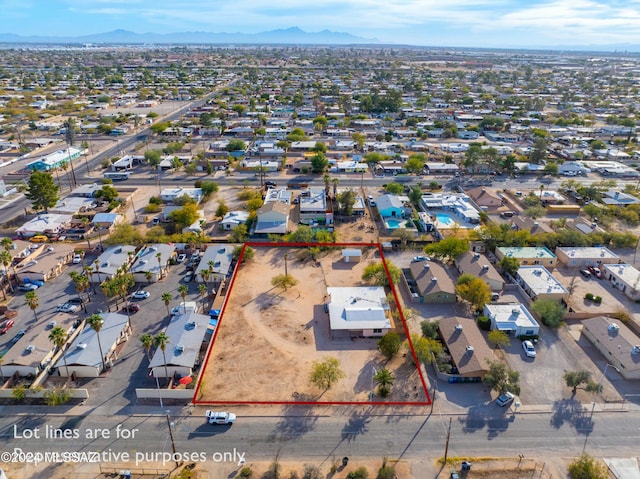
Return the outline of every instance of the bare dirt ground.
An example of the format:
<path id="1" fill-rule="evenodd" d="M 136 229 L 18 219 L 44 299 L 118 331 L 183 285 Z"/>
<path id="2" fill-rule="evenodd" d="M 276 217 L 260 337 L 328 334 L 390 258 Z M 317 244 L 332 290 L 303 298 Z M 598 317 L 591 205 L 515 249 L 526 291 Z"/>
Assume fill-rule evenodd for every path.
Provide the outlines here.
<path id="1" fill-rule="evenodd" d="M 362 286 L 361 274 L 369 261 L 377 261 L 371 247 L 365 250 L 363 262 L 349 265 L 341 260 L 340 247 L 320 254 L 316 261 L 306 258 L 304 248 L 274 247 L 256 249 L 255 257 L 240 268 L 219 327 L 206 369 L 202 376 L 200 401 L 229 402 L 242 401 L 293 402 L 297 401 L 364 402 L 369 400 L 374 371 L 385 367 L 393 372 L 396 378 L 391 395 L 385 401 L 426 401 L 418 371 L 403 354 L 387 363 L 377 350 L 376 339 L 331 339 L 328 316 L 323 309 L 327 286 Z M 308 382 L 313 362 L 327 356 L 337 357 L 346 376 L 325 393 Z M 271 286 L 271 278 L 284 272 L 286 254 L 288 273 L 298 280 L 297 285 L 285 291 Z M 399 332 L 403 332 L 402 325 L 398 323 Z"/>

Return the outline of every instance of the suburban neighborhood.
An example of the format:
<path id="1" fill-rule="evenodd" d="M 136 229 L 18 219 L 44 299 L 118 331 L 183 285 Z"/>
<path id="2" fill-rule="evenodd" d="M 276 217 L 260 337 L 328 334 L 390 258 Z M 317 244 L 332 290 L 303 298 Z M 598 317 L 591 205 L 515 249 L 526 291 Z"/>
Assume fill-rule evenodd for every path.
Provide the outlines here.
<path id="1" fill-rule="evenodd" d="M 636 427 L 627 439 L 635 445 L 640 407 L 640 158 L 637 111 L 640 64 L 633 55 L 359 47 L 267 47 L 51 47 L 4 50 L 0 62 L 0 315 L 0 411 L 3 415 L 76 413 L 89 419 L 159 414 L 176 456 L 175 439 L 216 445 L 246 427 L 239 444 L 313 440 L 318 415 L 346 419 L 339 445 L 326 457 L 283 452 L 292 478 L 305 467 L 305 477 L 368 477 L 430 477 L 432 468 L 400 450 L 398 435 L 370 453 L 350 444 L 366 433 L 369 417 L 404 415 L 423 419 L 439 450 L 419 453 L 437 459 L 445 446 L 441 477 L 565 477 L 575 458 L 603 460 L 609 477 L 627 478 L 608 457 L 628 458 L 638 470 L 637 453 L 614 453 L 618 444 L 597 445 L 601 417 Z M 569 427 L 580 441 L 567 440 L 559 458 L 544 460 L 546 449 L 489 454 L 504 459 L 497 470 L 485 470 L 470 458 L 490 455 L 469 444 L 457 446 L 454 462 L 447 462 L 452 417 L 462 424 L 458 434 L 482 431 L 506 441 L 521 419 L 542 416 L 556 429 Z M 286 477 L 267 474 L 280 459 L 262 457 L 211 476 L 176 476 L 192 460 L 155 464 L 153 473 L 108 460 L 94 477 L 236 477 Z M 11 464 L 7 477 L 45 477 L 36 464 Z M 242 424 L 273 416 L 281 422 L 270 436 Z M 60 477 L 86 477 L 70 468 Z"/>

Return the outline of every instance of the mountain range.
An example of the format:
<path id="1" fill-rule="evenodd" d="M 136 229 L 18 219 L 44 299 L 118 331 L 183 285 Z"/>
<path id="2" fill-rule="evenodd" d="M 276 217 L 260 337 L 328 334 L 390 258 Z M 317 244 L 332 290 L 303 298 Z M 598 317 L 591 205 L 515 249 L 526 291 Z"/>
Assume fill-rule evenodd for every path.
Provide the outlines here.
<path id="1" fill-rule="evenodd" d="M 174 33 L 137 33 L 125 30 L 118 30 L 81 36 L 69 37 L 40 35 L 24 36 L 8 33 L 0 33 L 0 43 L 26 43 L 85 44 L 284 44 L 329 45 L 370 44 L 380 43 L 376 38 L 371 39 L 355 36 L 347 33 L 324 30 L 317 32 L 306 32 L 296 27 L 285 29 L 280 29 L 251 34 L 247 33 L 178 32 Z"/>

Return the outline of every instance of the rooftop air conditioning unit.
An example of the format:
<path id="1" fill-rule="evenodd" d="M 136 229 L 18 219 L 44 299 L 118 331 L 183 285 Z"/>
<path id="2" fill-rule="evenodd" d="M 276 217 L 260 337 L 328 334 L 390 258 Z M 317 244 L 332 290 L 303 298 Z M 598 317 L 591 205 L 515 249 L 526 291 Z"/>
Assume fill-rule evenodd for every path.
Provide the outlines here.
<path id="1" fill-rule="evenodd" d="M 82 342 L 84 343 L 79 343 L 76 347 L 76 349 L 86 349 L 88 345 L 87 344 L 87 343 Z"/>
<path id="2" fill-rule="evenodd" d="M 430 266 L 428 263 L 425 263 L 424 262 L 423 267 L 425 270 L 429 270 Z"/>
<path id="3" fill-rule="evenodd" d="M 474 350 L 474 347 L 472 346 L 467 346 L 466 349 L 466 353 L 471 354 L 469 355 L 473 354 Z"/>
<path id="4" fill-rule="evenodd" d="M 475 259 L 479 259 L 480 258 L 480 254 L 479 253 L 475 253 L 474 256 Z"/>
<path id="5" fill-rule="evenodd" d="M 461 332 L 463 330 L 463 326 L 459 324 L 456 324 L 455 329 L 456 332 Z"/>
<path id="6" fill-rule="evenodd" d="M 54 328 L 57 324 L 58 323 L 54 320 L 53 320 L 48 323 L 48 328 L 50 329 Z"/>
<path id="7" fill-rule="evenodd" d="M 513 309 L 512 310 L 512 314 L 519 314 L 520 310 L 521 309 L 515 308 Z"/>
<path id="8" fill-rule="evenodd" d="M 631 354 L 636 355 L 640 354 L 640 345 L 634 345 L 631 350 Z"/>
<path id="9" fill-rule="evenodd" d="M 33 345 L 28 345 L 25 349 L 25 351 L 30 353 L 34 351 L 35 350 L 35 346 Z"/>
<path id="10" fill-rule="evenodd" d="M 483 265 L 482 267 L 482 271 L 483 270 L 485 271 L 489 269 L 489 265 Z"/>
<path id="11" fill-rule="evenodd" d="M 435 276 L 431 278 L 432 283 L 433 282 L 437 282 L 437 276 L 436 278 Z"/>
<path id="12" fill-rule="evenodd" d="M 614 323 L 610 323 L 607 328 L 609 332 L 618 332 L 619 330 L 620 329 L 618 324 Z"/>
<path id="13" fill-rule="evenodd" d="M 177 345 L 175 349 L 177 353 L 178 352 L 184 352 L 185 348 L 183 345 Z"/>

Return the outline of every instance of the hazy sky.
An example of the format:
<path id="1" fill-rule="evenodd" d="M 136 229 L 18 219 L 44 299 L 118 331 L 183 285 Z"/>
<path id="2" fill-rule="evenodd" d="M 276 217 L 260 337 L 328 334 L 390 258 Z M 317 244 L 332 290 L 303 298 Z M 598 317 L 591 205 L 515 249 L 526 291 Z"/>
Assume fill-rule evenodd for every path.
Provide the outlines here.
<path id="1" fill-rule="evenodd" d="M 174 0 L 170 2 L 161 0 L 0 0 L 0 33 L 13 33 L 25 35 L 41 35 L 74 36 L 123 29 L 140 33 L 149 32 L 161 33 L 190 31 L 255 33 L 280 28 L 298 27 L 310 33 L 327 29 L 379 40 L 386 43 L 404 43 L 418 45 L 485 47 L 537 47 L 605 45 L 615 43 L 640 43 L 640 0 L 327 0 L 306 2 L 298 0 Z"/>

